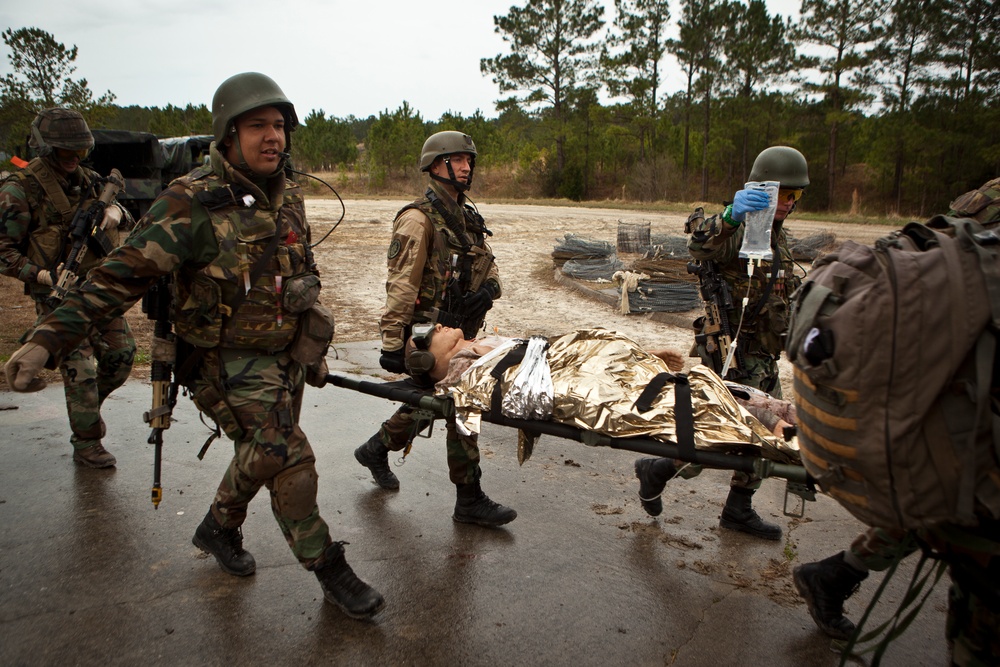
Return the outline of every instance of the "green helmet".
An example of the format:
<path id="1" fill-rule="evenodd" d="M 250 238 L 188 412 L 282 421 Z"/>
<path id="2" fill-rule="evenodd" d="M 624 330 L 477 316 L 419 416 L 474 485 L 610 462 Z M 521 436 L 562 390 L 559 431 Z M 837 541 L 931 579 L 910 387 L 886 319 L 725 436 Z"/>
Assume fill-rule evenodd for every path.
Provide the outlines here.
<path id="1" fill-rule="evenodd" d="M 808 168 L 806 160 L 802 153 L 793 148 L 785 146 L 772 146 L 762 151 L 755 160 L 749 176 L 749 181 L 779 181 L 782 187 L 796 189 L 809 186 Z"/>
<path id="2" fill-rule="evenodd" d="M 290 133 L 298 126 L 297 116 L 293 105 L 273 79 L 263 74 L 252 72 L 245 72 L 231 77 L 220 85 L 214 95 L 212 105 L 212 125 L 216 143 L 221 146 L 222 141 L 233 129 L 235 119 L 245 112 L 262 107 L 271 106 L 278 108 L 285 118 L 286 150 L 290 149 L 291 141 Z"/>
<path id="3" fill-rule="evenodd" d="M 39 155 L 43 156 L 51 154 L 53 148 L 59 148 L 76 151 L 83 150 L 90 150 L 95 146 L 95 141 L 85 120 L 79 112 L 63 108 L 51 108 L 39 112 L 31 124 L 29 146 L 37 151 Z"/>
<path id="4" fill-rule="evenodd" d="M 420 170 L 424 172 L 428 171 L 435 160 L 439 157 L 456 153 L 468 153 L 476 158 L 477 154 L 475 144 L 469 135 L 456 131 L 442 131 L 432 135 L 424 142 L 419 163 Z"/>

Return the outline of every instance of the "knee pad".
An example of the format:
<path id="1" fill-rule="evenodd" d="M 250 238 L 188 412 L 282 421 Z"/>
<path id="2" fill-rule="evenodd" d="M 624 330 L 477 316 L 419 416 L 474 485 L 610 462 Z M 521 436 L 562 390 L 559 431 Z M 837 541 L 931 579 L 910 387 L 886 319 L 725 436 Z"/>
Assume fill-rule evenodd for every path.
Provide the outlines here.
<path id="1" fill-rule="evenodd" d="M 274 477 L 272 492 L 276 506 L 280 515 L 294 521 L 302 520 L 309 516 L 316 505 L 318 482 L 318 476 L 313 462 L 299 464 L 283 470 Z"/>

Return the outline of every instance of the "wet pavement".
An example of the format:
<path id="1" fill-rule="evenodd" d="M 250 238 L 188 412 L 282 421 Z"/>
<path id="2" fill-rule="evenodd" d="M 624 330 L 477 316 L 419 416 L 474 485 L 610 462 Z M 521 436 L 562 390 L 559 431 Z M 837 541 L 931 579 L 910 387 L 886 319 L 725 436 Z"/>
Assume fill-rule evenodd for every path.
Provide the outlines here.
<path id="1" fill-rule="evenodd" d="M 766 479 L 754 507 L 786 530 L 782 542 L 767 542 L 717 527 L 730 476 L 725 471 L 707 471 L 693 481 L 671 481 L 664 495 L 665 512 L 654 520 L 640 509 L 631 465 L 636 455 L 543 436 L 528 463 L 517 466 L 515 430 L 483 424 L 483 490 L 518 511 L 518 520 L 498 530 L 453 523 L 454 489 L 447 479 L 443 425 L 427 440 L 419 439 L 403 465 L 394 468 L 403 486 L 397 493 L 380 490 L 351 454 L 393 412 L 394 403 L 340 388 L 308 389 L 301 423 L 318 456 L 320 509 L 336 540 L 348 541 L 347 557 L 357 574 L 384 593 L 387 608 L 371 622 L 352 620 L 324 601 L 315 577 L 298 566 L 273 520 L 266 491 L 253 500 L 244 530 L 246 548 L 256 557 L 257 574 L 243 579 L 226 575 L 190 542 L 233 452 L 229 441 L 215 441 L 202 462 L 195 457 L 208 434 L 190 400 L 182 398 L 164 442 L 163 502 L 155 512 L 151 503 L 152 451 L 141 416 L 152 395 L 147 382 L 134 378 L 106 402 L 107 448 L 118 457 L 117 469 L 92 471 L 73 464 L 61 386 L 30 395 L 1 394 L 0 409 L 0 529 L 0 665 L 223 665 L 246 664 L 459 665 L 721 665 L 822 666 L 838 664 L 829 640 L 818 632 L 791 584 L 791 566 L 839 552 L 862 527 L 828 497 L 807 505 L 804 520 L 783 517 L 784 481 Z M 944 665 L 947 661 L 943 630 L 947 587 L 941 584 L 905 636 L 889 650 L 885 665 Z M 363 343 L 340 346 L 331 370 L 376 374 L 377 345 Z M 872 617 L 877 623 L 892 615 L 913 570 L 910 561 L 890 583 Z M 882 576 L 873 574 L 847 605 L 849 617 L 858 620 Z"/>

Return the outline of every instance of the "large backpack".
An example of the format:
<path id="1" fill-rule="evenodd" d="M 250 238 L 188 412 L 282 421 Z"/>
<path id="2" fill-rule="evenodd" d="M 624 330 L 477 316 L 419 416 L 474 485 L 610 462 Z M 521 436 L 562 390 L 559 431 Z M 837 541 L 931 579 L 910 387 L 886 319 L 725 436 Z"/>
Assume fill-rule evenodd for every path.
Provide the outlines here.
<path id="1" fill-rule="evenodd" d="M 1000 518 L 1000 421 L 996 391 L 996 340 L 1000 318 L 1000 236 L 971 219 L 937 216 L 924 224 L 912 223 L 867 247 L 846 240 L 837 251 L 818 260 L 793 299 L 793 319 L 785 349 L 794 367 L 799 442 L 804 466 L 825 491 L 866 524 L 886 528 L 919 529 L 947 523 L 972 526 L 982 517 Z"/>

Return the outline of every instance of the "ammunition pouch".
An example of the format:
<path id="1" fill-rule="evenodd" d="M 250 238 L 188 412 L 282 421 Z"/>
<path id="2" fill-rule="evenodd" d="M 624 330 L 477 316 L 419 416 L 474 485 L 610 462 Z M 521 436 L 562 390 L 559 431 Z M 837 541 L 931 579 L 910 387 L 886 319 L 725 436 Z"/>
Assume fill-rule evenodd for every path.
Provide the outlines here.
<path id="1" fill-rule="evenodd" d="M 300 315 L 295 338 L 289 350 L 292 359 L 306 367 L 318 366 L 324 360 L 335 331 L 335 325 L 333 313 L 322 304 L 317 302 Z"/>
<path id="2" fill-rule="evenodd" d="M 469 285 L 467 291 L 471 293 L 477 292 L 488 278 L 491 269 L 494 263 L 494 256 L 488 247 L 470 246 L 469 253 L 472 257 L 470 269 Z"/>
<path id="3" fill-rule="evenodd" d="M 292 314 L 303 313 L 308 310 L 317 302 L 320 292 L 321 286 L 319 277 L 310 273 L 291 278 L 284 287 L 282 295 L 282 306 L 285 311 Z"/>
<path id="4" fill-rule="evenodd" d="M 214 383 L 206 383 L 198 388 L 192 395 L 192 399 L 199 409 L 213 420 L 229 438 L 235 441 L 244 440 L 246 433 L 237 415 L 230 406 L 225 396 Z"/>

